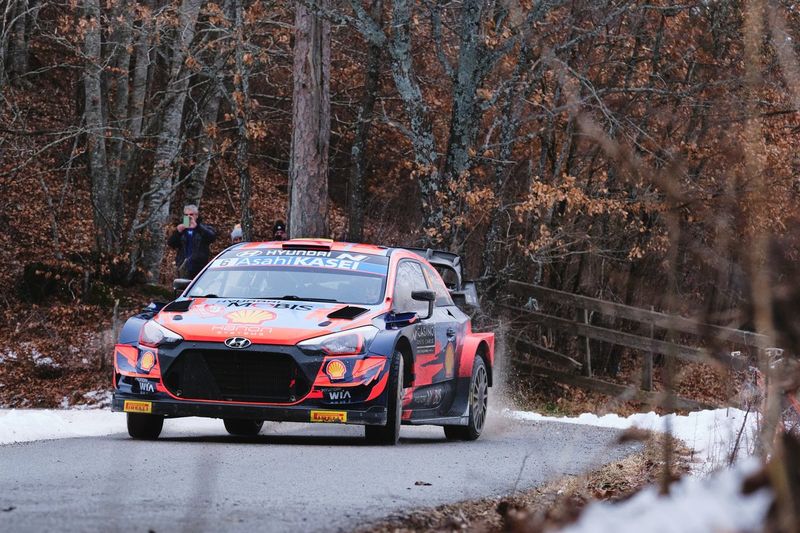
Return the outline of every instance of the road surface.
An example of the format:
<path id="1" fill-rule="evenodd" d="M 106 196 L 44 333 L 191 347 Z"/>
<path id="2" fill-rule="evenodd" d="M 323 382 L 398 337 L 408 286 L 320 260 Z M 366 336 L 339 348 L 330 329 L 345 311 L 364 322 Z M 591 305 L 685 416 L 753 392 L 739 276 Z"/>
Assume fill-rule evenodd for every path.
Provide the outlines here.
<path id="1" fill-rule="evenodd" d="M 490 425 L 478 442 L 446 442 L 439 427 L 402 427 L 400 445 L 393 447 L 365 446 L 362 427 L 267 423 L 258 438 L 236 438 L 226 435 L 221 421 L 204 421 L 200 431 L 185 431 L 187 419 L 178 430 L 170 430 L 169 419 L 158 442 L 134 441 L 122 434 L 99 437 L 66 439 L 0 446 L 0 531 L 157 531 L 345 531 L 403 510 L 504 494 L 529 488 L 565 474 L 577 474 L 634 452 L 636 445 L 614 445 L 616 430 L 568 424 L 512 421 L 494 412 Z"/>

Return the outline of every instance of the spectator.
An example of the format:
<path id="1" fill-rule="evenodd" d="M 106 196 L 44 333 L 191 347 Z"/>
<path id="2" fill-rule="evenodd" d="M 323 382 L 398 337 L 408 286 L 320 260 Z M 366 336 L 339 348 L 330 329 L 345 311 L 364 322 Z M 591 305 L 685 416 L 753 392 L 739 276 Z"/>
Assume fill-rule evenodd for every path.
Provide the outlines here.
<path id="1" fill-rule="evenodd" d="M 274 223 L 273 229 L 273 240 L 278 241 L 287 240 L 287 235 L 285 229 L 285 225 L 283 221 L 279 220 Z"/>
<path id="2" fill-rule="evenodd" d="M 212 227 L 200 221 L 198 206 L 190 204 L 184 207 L 183 221 L 177 225 L 176 229 L 168 239 L 168 245 L 177 250 L 176 265 L 179 276 L 183 278 L 194 278 L 210 260 L 210 244 L 216 239 L 216 233 Z"/>

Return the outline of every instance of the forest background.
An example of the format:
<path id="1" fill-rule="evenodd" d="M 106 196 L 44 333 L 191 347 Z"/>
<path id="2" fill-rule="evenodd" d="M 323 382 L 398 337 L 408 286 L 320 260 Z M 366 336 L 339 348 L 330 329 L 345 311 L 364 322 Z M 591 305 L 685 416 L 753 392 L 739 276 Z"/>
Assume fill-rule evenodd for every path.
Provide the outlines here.
<path id="1" fill-rule="evenodd" d="M 116 317 L 138 307 L 176 275 L 165 238 L 187 203 L 199 204 L 203 218 L 221 233 L 213 251 L 222 250 L 235 223 L 241 223 L 248 239 L 269 239 L 274 220 L 286 220 L 292 236 L 319 236 L 389 245 L 430 246 L 462 253 L 469 277 L 478 280 L 490 309 L 510 278 L 628 304 L 698 317 L 712 323 L 758 330 L 776 337 L 776 344 L 798 353 L 800 318 L 796 313 L 799 201 L 800 11 L 793 1 L 709 2 L 558 0 L 345 0 L 251 1 L 8 0 L 0 5 L 0 270 L 1 337 L 0 404 L 15 406 L 82 402 L 84 392 L 107 386 L 106 362 Z M 609 357 L 604 372 L 613 376 L 619 369 L 619 357 Z"/>

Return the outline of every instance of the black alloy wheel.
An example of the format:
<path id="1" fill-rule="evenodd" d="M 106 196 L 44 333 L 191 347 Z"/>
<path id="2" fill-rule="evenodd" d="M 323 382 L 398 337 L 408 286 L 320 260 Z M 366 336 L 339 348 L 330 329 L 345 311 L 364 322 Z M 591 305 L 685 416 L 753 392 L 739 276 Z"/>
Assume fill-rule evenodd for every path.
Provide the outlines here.
<path id="1" fill-rule="evenodd" d="M 449 425 L 444 426 L 445 437 L 450 440 L 460 440 L 469 441 L 476 440 L 482 433 L 486 419 L 488 404 L 488 375 L 485 363 L 481 357 L 477 356 L 474 363 L 472 376 L 470 384 L 469 403 L 469 418 L 467 426 Z"/>

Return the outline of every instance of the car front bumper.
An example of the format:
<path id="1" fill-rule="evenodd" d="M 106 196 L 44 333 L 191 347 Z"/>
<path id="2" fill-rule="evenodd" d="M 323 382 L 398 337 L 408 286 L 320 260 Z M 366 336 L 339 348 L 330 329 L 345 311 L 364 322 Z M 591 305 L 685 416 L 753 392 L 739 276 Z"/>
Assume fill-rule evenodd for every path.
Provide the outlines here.
<path id="1" fill-rule="evenodd" d="M 283 406 L 269 405 L 259 405 L 223 402 L 204 402 L 188 400 L 177 400 L 169 397 L 159 398 L 152 397 L 148 398 L 135 394 L 126 394 L 118 391 L 113 394 L 112 411 L 158 415 L 175 418 L 193 416 L 215 418 L 233 418 L 263 420 L 269 421 L 342 423 L 364 425 L 385 425 L 387 417 L 386 406 L 372 406 L 363 410 L 349 409 L 345 406 L 329 407 L 319 407 L 300 405 Z"/>

